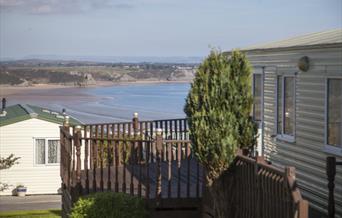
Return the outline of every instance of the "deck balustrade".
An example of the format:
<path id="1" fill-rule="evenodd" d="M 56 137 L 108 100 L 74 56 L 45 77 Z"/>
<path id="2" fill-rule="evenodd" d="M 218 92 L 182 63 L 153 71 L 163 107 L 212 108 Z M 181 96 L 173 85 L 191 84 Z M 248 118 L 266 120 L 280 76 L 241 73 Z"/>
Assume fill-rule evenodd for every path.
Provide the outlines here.
<path id="1" fill-rule="evenodd" d="M 145 198 L 150 209 L 163 208 L 173 209 L 178 208 L 200 210 L 204 187 L 204 168 L 200 165 L 192 151 L 192 144 L 189 138 L 189 131 L 186 119 L 181 119 L 146 121 L 139 121 L 136 114 L 131 122 L 90 124 L 79 126 L 69 126 L 67 122 L 60 130 L 61 154 L 60 173 L 62 181 L 62 208 L 64 218 L 70 212 L 73 204 L 81 196 L 96 192 L 112 191 L 125 193 Z M 288 168 L 284 171 L 267 164 L 263 159 L 248 157 L 238 152 L 236 160 L 232 165 L 229 170 L 235 169 L 234 178 L 236 186 L 233 194 L 237 197 L 233 202 L 235 208 L 242 212 L 239 217 L 254 217 L 254 214 L 260 214 L 264 218 L 278 216 L 276 217 L 307 218 L 307 202 L 302 200 L 295 183 L 294 168 Z"/>

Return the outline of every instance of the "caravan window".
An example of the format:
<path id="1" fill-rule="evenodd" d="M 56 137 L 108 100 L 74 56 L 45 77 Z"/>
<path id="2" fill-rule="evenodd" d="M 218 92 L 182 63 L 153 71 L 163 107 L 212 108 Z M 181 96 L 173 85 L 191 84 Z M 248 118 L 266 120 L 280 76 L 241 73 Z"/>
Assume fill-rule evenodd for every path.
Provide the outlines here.
<path id="1" fill-rule="evenodd" d="M 326 127 L 326 141 L 328 145 L 333 146 L 338 148 L 342 148 L 342 79 L 328 79 L 327 82 L 327 97 L 326 112 L 327 110 L 326 116 L 327 120 Z"/>
<path id="2" fill-rule="evenodd" d="M 35 164 L 40 165 L 58 164 L 60 159 L 60 145 L 59 140 L 55 139 L 51 139 L 39 138 L 40 139 L 35 139 Z"/>
<path id="3" fill-rule="evenodd" d="M 262 101 L 262 74 L 253 74 L 253 113 L 253 117 L 255 121 L 261 121 Z"/>
<path id="4" fill-rule="evenodd" d="M 277 109 L 276 107 L 277 115 L 277 134 L 282 134 L 282 76 L 277 76 L 277 98 L 276 96 L 277 102 Z"/>
<path id="5" fill-rule="evenodd" d="M 283 105 L 283 117 L 284 123 L 283 128 L 283 133 L 287 135 L 294 136 L 294 130 L 295 104 L 295 96 L 294 87 L 295 89 L 294 82 L 294 78 L 292 77 L 284 77 L 284 83 L 283 81 L 284 87 L 283 96 L 284 98 Z"/>
<path id="6" fill-rule="evenodd" d="M 36 139 L 35 142 L 35 156 L 36 164 L 45 164 L 45 153 L 46 155 L 45 148 L 45 139 Z"/>
<path id="7" fill-rule="evenodd" d="M 276 97 L 277 101 L 276 108 L 276 125 L 277 133 L 279 137 L 286 140 L 293 141 L 295 133 L 295 76 L 277 76 L 277 81 Z"/>

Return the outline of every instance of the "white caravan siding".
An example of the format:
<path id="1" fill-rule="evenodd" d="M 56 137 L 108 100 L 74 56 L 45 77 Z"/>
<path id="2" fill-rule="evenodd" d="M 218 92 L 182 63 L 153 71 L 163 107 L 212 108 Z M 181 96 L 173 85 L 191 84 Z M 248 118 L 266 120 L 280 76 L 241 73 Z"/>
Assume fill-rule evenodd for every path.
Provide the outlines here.
<path id="1" fill-rule="evenodd" d="M 17 157 L 21 157 L 19 160 L 19 164 L 15 165 L 9 169 L 0 171 L 0 181 L 12 185 L 10 189 L 0 193 L 2 195 L 7 195 L 12 194 L 12 190 L 16 187 L 17 184 L 24 184 L 28 189 L 26 194 L 40 194 L 57 193 L 61 185 L 60 173 L 59 168 L 60 170 L 59 164 L 53 166 L 39 165 L 35 165 L 34 151 L 35 153 L 34 144 L 34 138 L 55 138 L 59 140 L 60 137 L 59 132 L 59 125 L 57 124 L 37 119 L 31 119 L 4 126 L 0 127 L 0 149 L 1 157 L 5 157 L 13 153 Z"/>
<path id="2" fill-rule="evenodd" d="M 333 48 L 312 48 L 297 50 L 278 50 L 253 52 L 251 51 L 246 53 L 255 68 L 264 68 L 264 136 L 265 156 L 275 165 L 281 166 L 288 165 L 296 167 L 299 186 L 304 197 L 309 200 L 311 206 L 327 214 L 328 192 L 326 170 L 326 156 L 334 156 L 324 152 L 325 122 L 325 83 L 327 77 L 332 76 L 342 78 L 342 46 L 340 45 Z M 276 133 L 275 119 L 276 115 L 276 76 L 288 73 L 293 74 L 297 72 L 295 78 L 296 84 L 295 141 L 292 143 L 273 138 Z M 342 166 L 337 166 L 337 170 L 335 184 L 336 217 L 342 217 Z M 310 69 L 306 72 L 299 71 L 297 67 L 297 60 L 303 56 L 308 56 L 310 59 Z M 339 157 L 337 160 L 342 161 Z"/>

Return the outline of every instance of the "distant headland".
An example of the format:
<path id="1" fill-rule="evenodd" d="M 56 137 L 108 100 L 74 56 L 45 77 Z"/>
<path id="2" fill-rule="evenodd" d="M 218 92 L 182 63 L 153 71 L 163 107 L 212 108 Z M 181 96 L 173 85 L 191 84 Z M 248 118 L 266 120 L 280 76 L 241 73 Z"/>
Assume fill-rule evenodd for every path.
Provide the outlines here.
<path id="1" fill-rule="evenodd" d="M 57 60 L 35 59 L 26 59 L 22 60 L 9 60 L 0 62 L 0 86 L 12 86 L 29 87 L 47 85 L 70 86 L 82 87 L 93 86 L 100 86 L 121 83 L 141 83 L 164 82 L 191 82 L 194 76 L 198 63 L 179 63 L 147 62 L 129 63 L 117 62 L 113 63 L 77 60 Z"/>

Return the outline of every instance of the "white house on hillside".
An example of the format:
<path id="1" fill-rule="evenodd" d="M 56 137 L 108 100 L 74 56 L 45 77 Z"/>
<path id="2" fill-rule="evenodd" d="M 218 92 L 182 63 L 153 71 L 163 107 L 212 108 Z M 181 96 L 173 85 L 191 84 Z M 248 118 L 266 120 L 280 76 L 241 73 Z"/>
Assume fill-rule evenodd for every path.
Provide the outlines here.
<path id="1" fill-rule="evenodd" d="M 0 115 L 0 157 L 6 157 L 12 154 L 20 158 L 19 163 L 9 169 L 0 171 L 0 182 L 9 184 L 11 188 L 0 193 L 0 195 L 11 195 L 13 190 L 17 185 L 22 184 L 27 187 L 27 194 L 43 194 L 58 193 L 61 184 L 59 163 L 60 157 L 60 150 L 59 146 L 60 132 L 59 127 L 63 124 L 64 116 L 57 112 L 30 105 L 17 104 L 3 109 Z M 80 123 L 74 119 L 70 119 L 70 124 L 75 124 Z"/>

